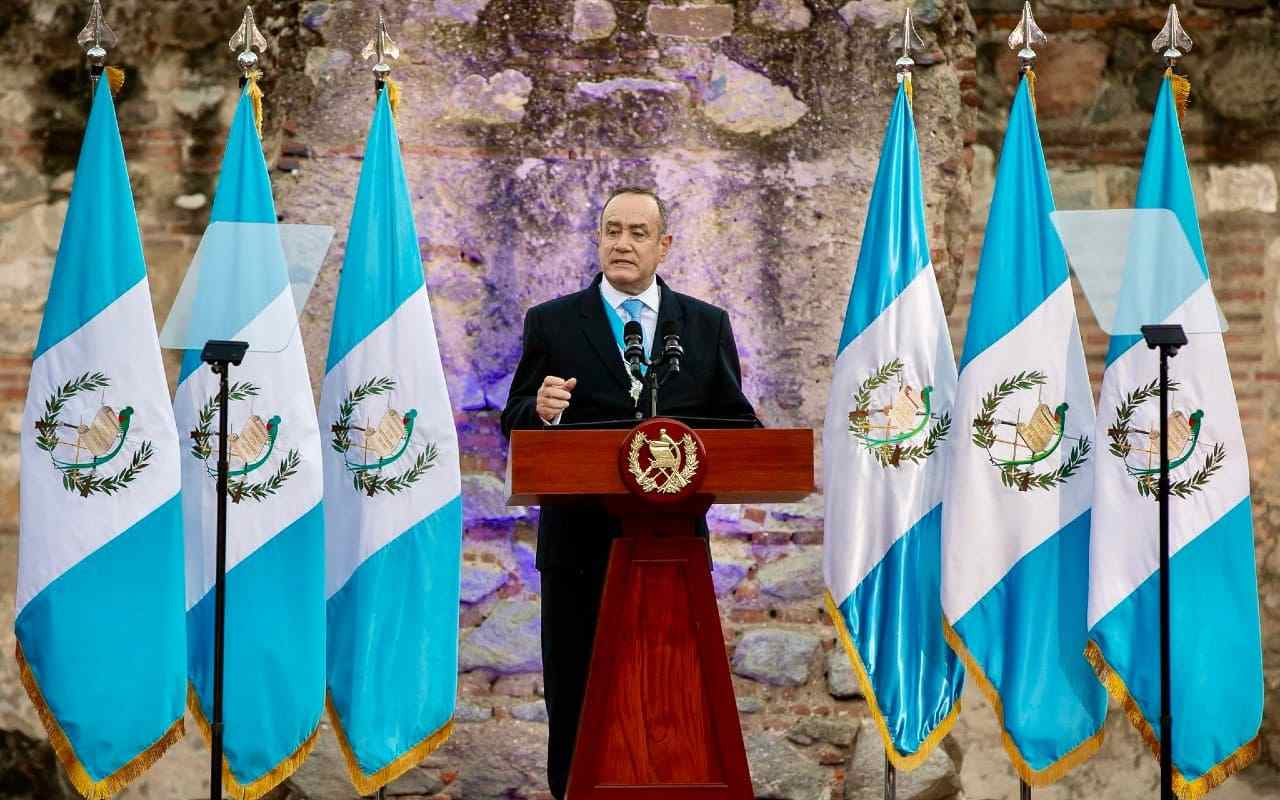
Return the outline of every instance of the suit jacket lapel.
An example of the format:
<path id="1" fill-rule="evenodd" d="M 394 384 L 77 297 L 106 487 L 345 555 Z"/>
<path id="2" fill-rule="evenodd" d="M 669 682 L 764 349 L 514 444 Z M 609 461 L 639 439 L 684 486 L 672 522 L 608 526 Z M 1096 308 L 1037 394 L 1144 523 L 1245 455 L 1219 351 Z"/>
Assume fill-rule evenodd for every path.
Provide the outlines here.
<path id="1" fill-rule="evenodd" d="M 591 285 L 581 293 L 580 314 L 583 333 L 603 362 L 606 371 L 624 391 L 630 392 L 630 380 L 606 316 L 598 285 L 603 275 L 598 275 Z"/>

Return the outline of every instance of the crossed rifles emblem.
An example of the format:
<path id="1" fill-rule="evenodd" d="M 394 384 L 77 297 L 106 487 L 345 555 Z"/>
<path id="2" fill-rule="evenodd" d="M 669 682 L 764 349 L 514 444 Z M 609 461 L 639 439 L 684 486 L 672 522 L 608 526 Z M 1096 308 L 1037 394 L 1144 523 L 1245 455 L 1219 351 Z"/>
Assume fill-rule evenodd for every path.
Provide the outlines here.
<path id="1" fill-rule="evenodd" d="M 658 436 L 652 440 L 643 432 L 637 433 L 631 442 L 629 450 L 628 469 L 642 490 L 647 493 L 676 494 L 687 486 L 697 473 L 699 466 L 696 444 L 687 432 L 678 442 L 669 435 L 666 428 L 660 428 Z M 640 455 L 647 445 L 649 464 L 642 467 Z"/>

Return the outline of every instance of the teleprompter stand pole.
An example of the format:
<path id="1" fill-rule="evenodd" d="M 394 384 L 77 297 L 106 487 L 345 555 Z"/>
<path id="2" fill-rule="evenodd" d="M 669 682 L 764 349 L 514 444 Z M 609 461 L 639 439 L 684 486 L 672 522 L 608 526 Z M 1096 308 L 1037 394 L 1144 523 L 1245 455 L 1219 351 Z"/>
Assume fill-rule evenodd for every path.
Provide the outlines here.
<path id="1" fill-rule="evenodd" d="M 1161 673 L 1160 724 L 1161 800 L 1173 800 L 1172 728 L 1171 707 L 1171 659 L 1169 542 L 1169 502 L 1170 476 L 1167 423 L 1169 383 L 1168 362 L 1189 341 L 1181 324 L 1142 325 L 1142 334 L 1149 348 L 1160 350 L 1160 470 L 1158 489 L 1159 513 L 1160 667 Z"/>
<path id="2" fill-rule="evenodd" d="M 228 449 L 229 429 L 228 409 L 229 403 L 229 370 L 232 365 L 241 365 L 249 343 L 237 341 L 208 340 L 201 353 L 201 358 L 219 377 L 219 431 L 217 473 L 216 559 L 213 685 L 212 719 L 210 723 L 211 733 L 210 798 L 222 800 L 223 721 L 224 642 L 226 585 L 226 525 L 229 465 Z"/>

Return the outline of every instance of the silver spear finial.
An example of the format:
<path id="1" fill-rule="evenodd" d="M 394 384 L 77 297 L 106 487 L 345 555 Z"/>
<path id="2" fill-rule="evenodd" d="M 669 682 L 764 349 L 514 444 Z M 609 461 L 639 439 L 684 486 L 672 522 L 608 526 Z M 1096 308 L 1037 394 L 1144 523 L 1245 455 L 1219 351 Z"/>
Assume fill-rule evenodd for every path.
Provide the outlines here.
<path id="1" fill-rule="evenodd" d="M 251 6 L 246 5 L 245 11 L 240 25 L 229 41 L 229 48 L 233 51 L 238 51 L 237 63 L 246 79 L 257 64 L 259 57 L 255 51 L 265 51 L 268 46 L 267 40 L 256 26 Z"/>
<path id="2" fill-rule="evenodd" d="M 374 57 L 376 61 L 372 67 L 376 80 L 380 82 L 385 80 L 392 69 L 387 60 L 394 60 L 400 58 L 400 52 L 396 44 L 387 33 L 384 16 L 380 9 L 378 16 L 377 28 L 373 38 L 363 49 L 361 56 L 364 61 Z"/>
<path id="3" fill-rule="evenodd" d="M 95 87 L 104 67 L 108 49 L 117 45 L 117 37 L 105 22 L 99 0 L 92 0 L 88 22 L 77 36 L 77 41 L 84 52 L 89 66 L 91 79 Z"/>
<path id="4" fill-rule="evenodd" d="M 1174 62 L 1192 49 L 1194 43 L 1182 27 L 1176 5 L 1170 4 L 1164 25 L 1159 33 L 1152 42 L 1153 49 L 1161 54 L 1166 60 L 1169 66 L 1173 66 Z"/>
<path id="5" fill-rule="evenodd" d="M 909 6 L 905 10 L 903 21 L 901 46 L 902 50 L 901 56 L 895 63 L 899 83 L 903 80 L 905 76 L 911 73 L 915 63 L 911 55 L 913 49 L 922 48 L 924 43 L 914 28 L 911 10 Z"/>
<path id="6" fill-rule="evenodd" d="M 1020 63 L 1024 71 L 1031 68 L 1037 55 L 1032 46 L 1046 43 L 1048 38 L 1038 26 L 1034 19 L 1029 0 L 1024 3 L 1020 21 L 1008 37 L 1008 44 L 1011 49 L 1017 49 Z"/>

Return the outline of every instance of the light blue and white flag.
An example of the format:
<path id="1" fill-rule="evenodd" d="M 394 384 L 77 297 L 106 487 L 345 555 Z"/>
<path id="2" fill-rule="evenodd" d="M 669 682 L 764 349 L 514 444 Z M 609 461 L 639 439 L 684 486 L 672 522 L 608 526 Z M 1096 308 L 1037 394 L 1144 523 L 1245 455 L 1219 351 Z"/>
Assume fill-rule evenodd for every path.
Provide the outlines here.
<path id="1" fill-rule="evenodd" d="M 108 79 L 97 86 L 80 155 L 34 357 L 21 433 L 20 546 L 16 609 L 17 658 L 23 682 L 43 722 L 55 752 L 76 788 L 87 798 L 110 798 L 152 764 L 182 735 L 186 661 L 182 596 L 182 529 L 177 434 L 157 338 L 138 223 Z"/>
<path id="2" fill-rule="evenodd" d="M 1186 323 L 1190 342 L 1170 362 L 1170 445 L 1171 649 L 1174 789 L 1183 800 L 1198 798 L 1258 757 L 1263 698 L 1263 681 L 1248 464 L 1230 371 L 1221 334 L 1194 333 L 1208 329 L 1194 320 L 1218 321 L 1211 286 L 1206 281 L 1165 321 Z M 1159 578 L 1157 491 L 1159 459 L 1159 360 L 1138 336 L 1113 336 L 1101 393 L 1097 437 L 1105 447 L 1097 465 L 1090 567 L 1088 656 L 1103 681 L 1158 758 L 1160 745 Z M 1176 215 L 1207 278 L 1208 274 L 1172 84 L 1177 79 L 1166 75 L 1158 99 L 1137 194 L 1138 208 L 1168 208 Z"/>
<path id="3" fill-rule="evenodd" d="M 457 437 L 428 298 L 411 202 L 387 91 L 380 91 L 365 150 L 337 298 L 319 414 L 330 434 L 325 454 L 328 626 L 328 690 L 330 715 L 357 792 L 370 795 L 414 766 L 449 738 L 456 691 L 462 508 Z"/>
<path id="4" fill-rule="evenodd" d="M 943 638 L 940 597 L 941 506 L 946 447 L 956 383 L 955 362 L 927 242 L 919 153 L 907 83 L 900 84 L 887 127 L 839 345 L 823 439 L 825 502 L 824 572 L 828 611 L 839 631 L 893 765 L 906 771 L 922 764 L 958 718 L 964 669 Z"/>
<path id="5" fill-rule="evenodd" d="M 1026 76 L 1016 92 L 999 162 L 962 359 L 954 412 L 955 422 L 943 503 L 942 603 L 948 626 L 947 637 L 991 702 L 1002 726 L 1004 746 L 1022 780 L 1034 786 L 1052 783 L 1099 748 L 1108 703 L 1084 658 L 1091 497 L 1096 451 L 1092 397 L 1065 256 L 1049 217 L 1054 205 Z"/>
<path id="6" fill-rule="evenodd" d="M 321 443 L 309 377 L 291 289 L 287 284 L 247 327 L 295 330 L 287 348 L 277 353 L 249 352 L 240 366 L 232 367 L 229 416 L 231 428 L 227 552 L 224 721 L 224 781 L 227 794 L 240 800 L 252 800 L 265 794 L 295 771 L 312 747 L 324 707 L 325 617 Z M 212 708 L 216 506 L 218 379 L 193 350 L 185 353 L 174 403 L 182 437 L 183 502 L 186 530 L 190 708 L 207 737 Z M 234 117 L 211 215 L 211 222 L 275 223 L 276 214 L 248 85 L 243 92 Z"/>

